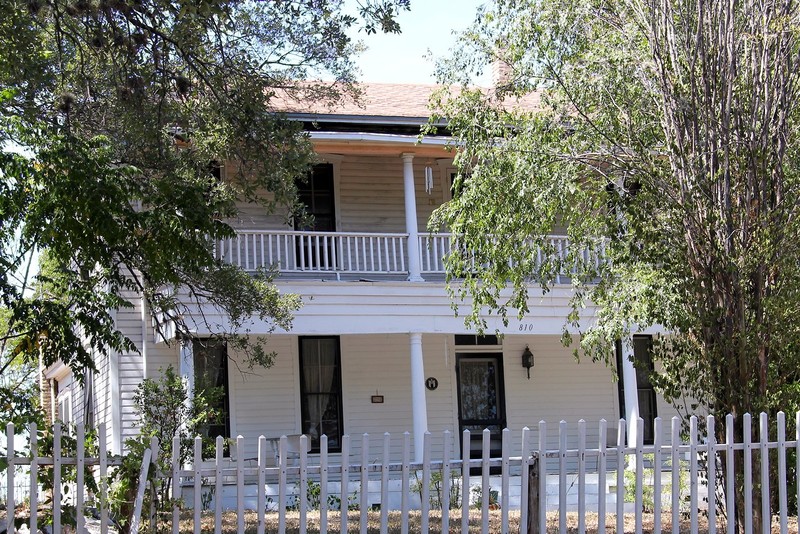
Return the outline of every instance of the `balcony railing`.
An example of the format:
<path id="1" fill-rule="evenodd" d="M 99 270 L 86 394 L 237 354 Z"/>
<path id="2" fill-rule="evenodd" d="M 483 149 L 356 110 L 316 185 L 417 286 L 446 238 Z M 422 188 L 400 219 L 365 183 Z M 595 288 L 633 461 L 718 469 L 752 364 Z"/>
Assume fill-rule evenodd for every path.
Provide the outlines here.
<path id="1" fill-rule="evenodd" d="M 221 241 L 217 244 L 216 253 L 222 259 L 251 272 L 263 268 L 276 270 L 282 273 L 326 273 L 404 275 L 409 273 L 407 234 L 392 233 L 313 232 L 268 230 L 241 230 L 235 237 Z M 419 236 L 418 247 L 422 274 L 445 274 L 444 259 L 455 246 L 452 234 L 424 234 Z M 548 236 L 549 246 L 559 258 L 565 258 L 569 242 L 566 236 Z M 595 250 L 585 250 L 582 260 L 599 266 L 603 253 L 602 246 Z M 557 275 L 556 283 L 560 283 L 567 272 Z M 543 259 L 543 253 L 541 249 L 537 252 L 539 264 Z"/>

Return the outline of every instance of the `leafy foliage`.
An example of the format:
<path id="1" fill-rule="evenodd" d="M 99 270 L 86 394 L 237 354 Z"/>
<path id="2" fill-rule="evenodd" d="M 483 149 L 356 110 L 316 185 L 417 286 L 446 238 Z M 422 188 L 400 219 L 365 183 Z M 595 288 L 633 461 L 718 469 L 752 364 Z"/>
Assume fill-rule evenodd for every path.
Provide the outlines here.
<path id="1" fill-rule="evenodd" d="M 454 133 L 461 194 L 434 214 L 433 228 L 447 227 L 460 237 L 464 253 L 450 257 L 448 270 L 454 295 L 475 298 L 470 320 L 479 324 L 481 308 L 497 310 L 504 316 L 525 314 L 531 283 L 549 291 L 558 272 L 569 272 L 573 287 L 572 311 L 565 321 L 565 341 L 579 331 L 582 351 L 594 358 L 608 358 L 613 341 L 639 329 L 657 326 L 671 333 L 655 342 L 665 370 L 658 384 L 669 399 L 688 393 L 716 413 L 770 410 L 781 389 L 797 381 L 796 369 L 800 323 L 789 311 L 797 307 L 799 247 L 796 120 L 798 28 L 797 7 L 783 2 L 698 5 L 690 0 L 676 5 L 629 1 L 502 0 L 479 15 L 472 30 L 463 35 L 459 54 L 440 66 L 441 81 L 467 82 L 466 76 L 495 61 L 506 65 L 508 77 L 491 91 L 464 87 L 443 89 L 433 103 Z M 564 255 L 554 254 L 546 235 L 565 231 L 571 243 Z M 586 251 L 604 250 L 605 262 L 587 261 Z M 516 105 L 520 97 L 537 103 L 536 109 Z"/>
<path id="2" fill-rule="evenodd" d="M 14 352 L 31 360 L 42 354 L 46 365 L 60 359 L 71 366 L 79 378 L 93 366 L 92 353 L 136 348 L 114 325 L 113 310 L 135 307 L 139 295 L 159 324 L 187 334 L 186 303 L 209 303 L 230 317 L 228 328 L 212 325 L 219 336 L 229 336 L 254 316 L 288 329 L 298 299 L 277 293 L 267 272 L 253 277 L 226 265 L 214 256 L 210 242 L 232 235 L 240 203 L 257 203 L 267 211 L 297 212 L 294 178 L 303 175 L 312 160 L 310 145 L 297 127 L 275 112 L 276 103 L 299 98 L 334 101 L 346 94 L 355 95 L 352 56 L 361 46 L 348 37 L 347 30 L 362 23 L 366 32 L 399 31 L 395 16 L 410 5 L 408 0 L 371 0 L 359 4 L 358 16 L 343 12 L 338 1 L 134 0 L 0 0 L 0 183 L 0 304 L 10 312 L 3 343 L 14 341 Z M 60 297 L 29 296 L 34 256 L 47 248 L 55 271 L 42 280 Z M 263 348 L 255 348 L 252 364 L 270 361 Z M 324 83 L 303 80 L 324 75 L 336 81 Z"/>
<path id="3" fill-rule="evenodd" d="M 612 0 L 498 0 L 493 8 L 481 12 L 451 61 L 440 65 L 441 81 L 463 83 L 491 62 L 504 66 L 507 76 L 491 91 L 445 88 L 433 102 L 454 132 L 462 193 L 433 216 L 434 229 L 444 225 L 459 236 L 465 253 L 451 257 L 447 269 L 455 297 L 473 297 L 471 320 L 481 326 L 480 311 L 485 307 L 507 315 L 528 313 L 526 300 L 532 284 L 548 292 L 559 272 L 569 273 L 572 283 L 572 309 L 565 321 L 564 341 L 580 333 L 580 352 L 608 362 L 613 341 L 650 326 L 668 332 L 653 343 L 663 371 L 651 379 L 668 400 L 693 399 L 692 409 L 702 407 L 722 420 L 727 412 L 736 416 L 735 439 L 742 438 L 741 414 L 795 408 L 800 352 L 800 318 L 796 315 L 800 285 L 800 175 L 798 165 L 798 87 L 800 80 L 800 6 L 785 0 L 727 2 Z M 550 253 L 546 234 L 565 230 L 571 242 L 564 255 Z M 586 250 L 594 250 L 603 242 L 605 262 L 586 261 Z M 535 110 L 517 107 L 519 97 L 537 103 Z M 718 439 L 724 437 L 724 425 L 718 426 Z"/>

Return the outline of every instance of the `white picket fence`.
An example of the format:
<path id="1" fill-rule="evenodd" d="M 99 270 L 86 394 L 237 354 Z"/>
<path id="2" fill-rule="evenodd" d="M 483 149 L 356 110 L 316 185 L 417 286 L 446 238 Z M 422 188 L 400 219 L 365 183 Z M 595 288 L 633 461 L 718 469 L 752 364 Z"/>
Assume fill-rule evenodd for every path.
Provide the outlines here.
<path id="1" fill-rule="evenodd" d="M 327 438 L 322 436 L 320 454 L 305 453 L 307 436 L 302 436 L 298 459 L 289 459 L 287 437 L 280 438 L 278 466 L 263 435 L 257 441 L 258 458 L 224 458 L 224 443 L 219 437 L 213 462 L 203 457 L 200 437 L 195 440 L 191 465 L 181 465 L 178 439 L 173 441 L 169 466 L 172 496 L 176 498 L 171 520 L 172 532 L 178 533 L 182 508 L 192 509 L 193 532 L 200 533 L 204 491 L 213 487 L 215 532 L 221 532 L 226 488 L 234 494 L 238 533 L 245 532 L 245 510 L 256 509 L 258 534 L 264 534 L 267 514 L 277 515 L 278 533 L 287 530 L 287 508 L 294 507 L 299 515 L 299 531 L 305 534 L 310 513 L 319 514 L 320 531 L 348 532 L 348 515 L 334 509 L 357 504 L 359 533 L 368 533 L 368 513 L 378 492 L 381 533 L 390 532 L 390 491 L 399 491 L 400 531 L 408 533 L 414 481 L 418 480 L 420 516 L 418 530 L 426 533 L 430 520 L 432 479 L 441 476 L 441 532 L 468 532 L 470 522 L 479 518 L 481 533 L 490 532 L 490 516 L 499 519 L 501 533 L 509 532 L 512 508 L 519 505 L 519 531 L 546 533 L 548 489 L 556 479 L 558 532 L 567 533 L 567 511 L 575 500 L 579 533 L 585 532 L 587 511 L 598 513 L 598 532 L 604 532 L 612 515 L 617 532 L 624 532 L 626 481 L 633 473 L 633 512 L 642 510 L 645 485 L 653 487 L 655 532 L 661 532 L 660 519 L 671 518 L 672 532 L 679 532 L 682 514 L 689 513 L 689 531 L 698 533 L 701 514 L 707 514 L 708 532 L 715 533 L 720 523 L 732 534 L 735 525 L 717 516 L 718 503 L 732 511 L 734 473 L 742 475 L 746 488 L 744 533 L 753 533 L 753 506 L 759 506 L 763 517 L 777 520 L 763 523 L 762 532 L 770 532 L 773 525 L 782 532 L 788 531 L 787 453 L 800 443 L 800 412 L 797 413 L 794 440 L 787 440 L 785 415 L 779 412 L 771 441 L 767 414 L 760 414 L 757 441 L 745 430 L 743 443 L 734 442 L 734 418 L 726 417 L 726 442 L 715 442 L 715 420 L 708 416 L 703 437 L 699 434 L 697 417 L 691 417 L 688 441 L 681 441 L 679 419 L 673 418 L 667 441 L 661 419 L 656 419 L 655 444 L 643 445 L 641 432 L 636 446 L 626 446 L 624 419 L 617 426 L 616 445 L 609 445 L 607 422 L 599 421 L 595 444 L 587 441 L 587 424 L 580 420 L 574 430 L 562 421 L 555 433 L 542 421 L 535 430 L 521 430 L 520 456 L 511 456 L 511 430 L 502 431 L 502 456 L 490 459 L 490 431 L 483 431 L 481 458 L 470 458 L 470 432 L 463 433 L 460 460 L 452 433 L 444 431 L 440 457 L 433 458 L 431 433 L 425 435 L 422 462 L 411 462 L 411 435 L 403 433 L 400 458 L 392 458 L 392 435 L 381 435 L 382 453 L 380 460 L 370 460 L 370 435 L 361 436 L 360 462 L 352 463 L 350 435 L 341 439 L 341 453 L 328 453 Z M 121 460 L 107 456 L 103 427 L 99 432 L 99 457 L 86 458 L 82 444 L 84 428 L 77 426 L 75 456 L 63 457 L 60 450 L 60 426 L 55 425 L 53 457 L 38 456 L 35 427 L 30 429 L 30 445 L 16 446 L 13 425 L 8 425 L 7 488 L 14 488 L 19 465 L 29 469 L 30 487 L 37 488 L 40 470 L 52 467 L 56 489 L 65 466 L 77 466 L 73 504 L 77 512 L 78 532 L 83 532 L 83 514 L 87 500 L 83 467 L 93 467 L 102 495 L 90 497 L 99 505 L 102 532 L 107 533 L 106 476 Z M 139 529 L 148 466 L 159 457 L 158 443 L 153 439 L 143 458 L 133 528 Z M 703 481 L 715 481 L 720 459 L 725 458 L 727 485 L 710 492 Z M 53 491 L 53 532 L 61 532 L 61 492 Z M 769 488 L 770 450 L 778 466 L 777 488 Z M 759 471 L 760 502 L 753 502 L 753 462 Z M 307 498 L 310 483 L 319 488 L 318 513 Z M 460 484 L 461 503 L 451 503 L 448 488 Z M 800 489 L 800 454 L 795 454 L 795 483 Z M 7 511 L 15 510 L 15 496 L 11 490 L 6 497 Z M 470 510 L 477 503 L 469 498 L 477 485 L 480 497 L 479 510 Z M 635 533 L 643 531 L 642 513 L 635 513 Z M 38 496 L 35 490 L 30 495 L 30 510 L 37 510 Z M 6 532 L 14 533 L 13 514 L 7 514 Z M 37 515 L 32 512 L 29 522 L 31 533 L 37 530 Z M 237 437 L 235 451 L 245 451 L 245 438 Z M 770 509 L 770 494 L 777 491 L 778 508 Z M 751 417 L 742 417 L 743 429 L 751 429 Z M 488 496 L 497 491 L 499 511 Z M 451 504 L 461 507 L 451 522 Z M 558 447 L 548 447 L 550 437 L 558 438 Z M 596 490 L 597 498 L 589 505 L 588 495 Z M 578 443 L 569 443 L 576 430 Z M 800 491 L 792 497 L 800 505 Z M 704 461 L 710 452 L 715 461 Z"/>

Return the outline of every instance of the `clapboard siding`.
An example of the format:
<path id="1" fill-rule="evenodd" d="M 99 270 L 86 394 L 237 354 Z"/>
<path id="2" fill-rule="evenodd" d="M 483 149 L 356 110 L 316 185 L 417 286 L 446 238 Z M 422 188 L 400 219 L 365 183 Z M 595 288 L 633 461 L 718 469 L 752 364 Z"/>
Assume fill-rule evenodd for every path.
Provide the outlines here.
<path id="1" fill-rule="evenodd" d="M 298 360 L 295 338 L 291 336 L 270 336 L 267 348 L 277 353 L 273 366 L 269 368 L 249 368 L 241 354 L 230 352 L 229 374 L 230 400 L 232 407 L 232 434 L 246 436 L 247 440 L 246 458 L 257 457 L 256 443 L 255 438 L 261 435 L 269 437 L 299 433 L 299 407 L 296 402 L 299 397 Z"/>
<path id="2" fill-rule="evenodd" d="M 125 351 L 118 354 L 119 400 L 121 406 L 120 417 L 121 439 L 123 444 L 129 438 L 138 436 L 137 415 L 134 408 L 133 397 L 143 378 L 143 365 L 142 355 L 136 351 Z M 122 295 L 133 304 L 133 308 L 123 308 L 118 311 L 116 317 L 116 325 L 133 343 L 136 347 L 141 348 L 142 344 L 142 299 L 133 293 Z"/>
<path id="3" fill-rule="evenodd" d="M 336 210 L 339 223 L 338 230 L 344 232 L 367 232 L 402 233 L 406 232 L 403 172 L 403 163 L 400 157 L 370 156 L 344 156 L 341 161 L 337 178 L 338 192 Z M 435 163 L 425 159 L 414 159 L 415 190 L 418 230 L 425 231 L 431 212 L 444 200 L 444 188 L 448 187 Z M 244 229 L 258 229 L 291 230 L 286 208 L 280 207 L 273 213 L 268 213 L 263 204 L 239 202 L 239 217 L 227 221 L 234 227 Z M 433 173 L 433 190 L 429 193 L 425 191 L 425 166 L 431 166 Z M 268 199 L 270 193 L 262 192 Z"/>

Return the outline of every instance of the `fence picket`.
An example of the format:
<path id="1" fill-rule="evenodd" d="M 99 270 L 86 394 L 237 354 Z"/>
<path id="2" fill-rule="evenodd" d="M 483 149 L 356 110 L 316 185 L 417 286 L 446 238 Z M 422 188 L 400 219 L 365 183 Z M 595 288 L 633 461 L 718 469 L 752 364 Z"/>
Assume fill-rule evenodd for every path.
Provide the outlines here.
<path id="1" fill-rule="evenodd" d="M 626 423 L 624 419 L 619 419 L 618 426 L 616 451 L 617 469 L 616 502 L 616 532 L 624 532 L 624 481 L 625 455 L 624 451 L 626 436 Z"/>
<path id="2" fill-rule="evenodd" d="M 60 422 L 56 421 L 53 426 L 53 494 L 53 532 L 57 533 L 61 532 L 61 480 L 62 476 L 61 439 L 62 430 Z"/>
<path id="3" fill-rule="evenodd" d="M 38 456 L 38 438 L 37 425 L 33 422 L 29 428 L 31 460 L 30 475 L 30 513 L 29 532 L 35 533 L 38 532 L 38 472 L 39 461 Z M 104 425 L 100 424 L 100 450 L 101 496 L 107 495 L 106 489 L 104 456 L 105 452 L 105 440 Z M 107 534 L 107 509 L 106 498 L 101 498 L 101 534 Z"/>
<path id="4" fill-rule="evenodd" d="M 360 503 L 359 507 L 360 513 L 360 534 L 367 534 L 368 524 L 369 501 L 368 500 L 369 493 L 368 486 L 369 440 L 368 434 L 364 433 L 362 437 L 360 489 Z"/>
<path id="5" fill-rule="evenodd" d="M 174 500 L 172 519 L 172 530 L 173 534 L 179 534 L 180 526 L 180 505 L 181 495 L 180 472 L 180 436 L 174 436 L 172 443 L 172 457 L 171 461 L 172 471 L 172 496 Z M 101 473 L 101 481 L 105 475 Z M 104 441 L 103 436 L 100 441 Z"/>
<path id="6" fill-rule="evenodd" d="M 409 530 L 408 514 L 409 510 L 409 502 L 410 460 L 411 438 L 410 432 L 407 431 L 403 433 L 402 463 L 401 470 L 402 475 L 401 504 L 401 534 L 408 534 Z"/>
<path id="7" fill-rule="evenodd" d="M 214 530 L 215 534 L 221 534 L 222 529 L 223 477 L 224 447 L 224 439 L 220 436 L 216 436 L 215 451 L 216 456 L 215 467 L 215 491 L 214 495 L 215 513 L 215 526 Z"/>
<path id="8" fill-rule="evenodd" d="M 328 436 L 324 433 L 320 438 L 320 532 L 327 532 L 328 528 L 328 512 L 329 506 L 328 501 L 329 497 L 328 490 Z"/>
<path id="9" fill-rule="evenodd" d="M 340 505 L 340 532 L 345 534 L 348 530 L 348 525 L 349 497 L 348 491 L 349 473 L 350 435 L 342 435 L 341 464 Z"/>
<path id="10" fill-rule="evenodd" d="M 451 502 L 450 498 L 451 478 L 451 463 L 452 435 L 449 430 L 445 430 L 443 434 L 443 457 L 442 480 L 442 500 L 441 504 L 442 520 L 442 526 L 441 531 L 445 533 L 449 532 L 450 508 Z"/>
<path id="11" fill-rule="evenodd" d="M 679 435 L 680 429 L 680 422 L 678 417 L 673 417 L 671 421 L 671 487 L 672 491 L 671 500 L 671 510 L 672 534 L 679 534 L 680 520 L 680 461 L 678 444 L 680 443 Z"/>
<path id="12" fill-rule="evenodd" d="M 201 530 L 202 494 L 202 479 L 201 475 L 202 457 L 202 438 L 196 435 L 194 442 L 193 483 L 193 528 L 194 534 L 200 534 Z"/>
<path id="13" fill-rule="evenodd" d="M 643 506 L 643 502 L 644 470 L 643 466 L 644 460 L 643 445 L 644 423 L 642 417 L 637 417 L 637 427 L 635 449 L 635 472 L 636 476 L 635 489 L 635 534 L 642 534 L 642 515 L 641 511 Z"/>
<path id="14" fill-rule="evenodd" d="M 264 534 L 265 530 L 266 494 L 266 476 L 267 448 L 266 439 L 264 435 L 260 435 L 258 439 L 258 457 L 257 455 L 258 471 L 257 506 L 258 506 L 257 515 L 257 534 Z"/>
<path id="15" fill-rule="evenodd" d="M 761 412 L 759 421 L 760 425 L 760 438 L 759 442 L 760 455 L 761 509 L 761 522 L 763 534 L 769 534 L 771 529 L 771 518 L 769 496 L 769 473 L 768 436 L 768 417 L 766 413 Z"/>
<path id="16" fill-rule="evenodd" d="M 141 522 L 141 517 L 143 502 L 145 494 L 148 473 L 152 455 L 152 449 L 146 448 L 143 454 L 142 464 L 138 480 L 137 493 L 134 506 L 134 510 L 131 522 L 130 531 L 131 534 L 138 534 Z M 55 531 L 60 533 L 60 530 Z"/>
<path id="17" fill-rule="evenodd" d="M 281 534 L 286 534 L 286 463 L 287 459 L 286 455 L 287 449 L 287 437 L 283 434 L 278 443 L 278 464 L 280 468 L 280 474 L 278 477 L 278 532 Z M 341 480 L 345 480 L 343 476 Z M 343 532 L 347 532 L 345 529 Z"/>
<path id="18" fill-rule="evenodd" d="M 491 497 L 490 476 L 490 464 L 489 466 L 491 433 L 489 429 L 484 429 L 482 433 L 481 464 L 481 530 L 482 534 L 488 534 L 489 530 L 489 506 Z"/>
<path id="19" fill-rule="evenodd" d="M 470 433 L 469 429 L 465 429 L 462 434 L 462 505 L 461 532 L 469 532 L 469 515 L 470 493 L 470 460 L 471 458 Z"/>
<path id="20" fill-rule="evenodd" d="M 76 428 L 76 486 L 75 490 L 76 518 L 76 522 L 77 532 L 84 532 L 85 528 L 84 505 L 84 496 L 85 486 L 84 482 L 85 446 L 85 428 L 83 424 L 78 424 Z"/>
<path id="21" fill-rule="evenodd" d="M 578 530 L 579 534 L 585 534 L 586 530 L 586 516 L 585 518 L 586 507 L 586 423 L 584 419 L 578 420 Z"/>
<path id="22" fill-rule="evenodd" d="M 602 533 L 606 532 L 606 501 L 607 497 L 606 482 L 606 470 L 607 460 L 606 456 L 607 438 L 607 420 L 601 419 L 599 423 L 598 461 L 598 532 Z"/>
<path id="23" fill-rule="evenodd" d="M 693 415 L 690 419 L 690 446 L 689 450 L 690 472 L 690 509 L 693 511 L 697 509 L 698 499 L 698 466 L 697 462 L 698 444 L 698 434 L 697 417 Z M 698 534 L 698 520 L 696 512 L 690 515 L 690 530 L 691 534 Z"/>
<path id="24" fill-rule="evenodd" d="M 244 508 L 244 436 L 238 435 L 236 439 L 236 455 L 237 471 L 236 475 L 237 489 L 237 534 L 243 534 L 245 533 Z"/>
<path id="25" fill-rule="evenodd" d="M 780 410 L 777 415 L 777 438 L 778 460 L 778 469 L 779 499 L 778 503 L 779 509 L 779 523 L 781 532 L 788 532 L 788 520 L 787 507 L 788 503 L 787 496 L 787 488 L 786 443 L 785 436 L 786 432 L 785 413 Z"/>
<path id="26" fill-rule="evenodd" d="M 15 444 L 14 440 L 15 434 L 14 423 L 8 423 L 6 428 L 7 462 L 7 491 L 6 508 L 7 512 L 6 523 L 6 532 L 9 534 L 14 534 L 15 530 L 15 510 L 16 506 L 15 501 L 14 481 L 15 469 Z"/>
<path id="27" fill-rule="evenodd" d="M 735 509 L 735 497 L 734 458 L 735 454 L 734 449 L 734 417 L 729 413 L 726 417 L 726 486 L 725 490 L 726 494 L 726 510 L 727 534 L 735 534 L 736 530 L 736 522 L 734 518 L 738 515 Z M 800 411 L 798 417 L 800 421 Z"/>
<path id="28" fill-rule="evenodd" d="M 662 506 L 662 486 L 661 482 L 662 470 L 662 443 L 663 439 L 662 430 L 662 418 L 656 417 L 654 421 L 654 436 L 653 477 L 653 496 L 654 530 L 653 534 L 661 534 Z"/>
<path id="29" fill-rule="evenodd" d="M 547 466 L 546 443 L 546 422 L 542 420 L 538 423 L 539 429 L 539 441 L 538 445 L 539 463 L 539 471 L 538 475 L 539 485 L 539 509 L 538 513 L 539 519 L 539 533 L 544 534 L 546 531 L 546 486 Z"/>
<path id="30" fill-rule="evenodd" d="M 530 434 L 529 429 L 526 425 L 522 430 L 521 455 L 520 499 L 520 534 L 524 534 L 528 526 L 528 506 L 529 498 L 528 494 L 530 490 L 529 485 L 530 453 L 530 441 L 529 443 Z M 446 532 L 443 527 L 442 532 Z"/>
<path id="31" fill-rule="evenodd" d="M 502 444 L 501 455 L 502 459 L 501 483 L 501 502 L 500 506 L 501 512 L 501 532 L 507 534 L 509 530 L 509 519 L 508 515 L 509 501 L 509 452 L 511 433 L 510 429 L 506 428 L 502 432 Z"/>
<path id="32" fill-rule="evenodd" d="M 308 460 L 307 456 L 308 442 L 308 437 L 304 433 L 300 438 L 300 485 L 298 498 L 299 502 L 299 524 L 300 534 L 306 534 L 307 526 L 308 494 L 308 473 L 307 466 Z"/>
<path id="33" fill-rule="evenodd" d="M 744 469 L 744 487 L 748 488 L 752 488 L 752 454 L 751 445 L 752 431 L 751 418 L 750 414 L 743 414 L 743 433 L 744 455 L 743 465 Z M 753 513 L 752 491 L 744 491 L 745 505 L 744 513 L 745 517 L 745 524 L 744 526 L 745 534 L 752 534 L 753 520 Z"/>
<path id="34" fill-rule="evenodd" d="M 390 433 L 384 433 L 383 450 L 381 470 L 381 511 L 380 526 L 381 534 L 388 534 L 389 485 L 389 466 L 391 461 L 390 456 Z"/>
<path id="35" fill-rule="evenodd" d="M 567 466 L 566 461 L 567 431 L 567 421 L 561 420 L 559 424 L 559 450 L 558 454 L 559 460 L 559 530 L 560 534 L 566 534 L 567 530 L 566 519 L 567 521 L 567 507 L 566 492 L 567 488 L 566 477 Z"/>
<path id="36" fill-rule="evenodd" d="M 429 528 L 430 502 L 431 468 L 430 469 L 431 455 L 431 433 L 426 431 L 423 440 L 423 458 L 422 483 L 420 521 L 420 532 L 428 532 Z"/>
<path id="37" fill-rule="evenodd" d="M 707 444 L 706 464 L 707 462 L 707 473 L 708 517 L 708 534 L 716 534 L 716 448 L 715 421 L 713 415 L 708 415 L 706 424 Z"/>

